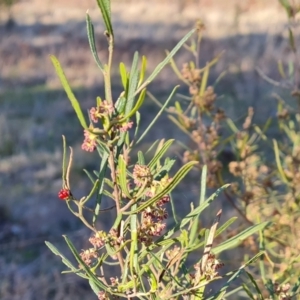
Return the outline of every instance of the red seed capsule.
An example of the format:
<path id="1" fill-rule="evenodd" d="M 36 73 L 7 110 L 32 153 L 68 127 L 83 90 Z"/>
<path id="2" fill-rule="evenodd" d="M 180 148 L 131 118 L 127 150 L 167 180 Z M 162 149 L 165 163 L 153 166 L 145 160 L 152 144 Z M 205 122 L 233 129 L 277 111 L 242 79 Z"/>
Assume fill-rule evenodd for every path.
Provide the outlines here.
<path id="1" fill-rule="evenodd" d="M 61 189 L 58 194 L 58 197 L 62 200 L 69 200 L 71 197 L 71 193 L 69 189 Z"/>

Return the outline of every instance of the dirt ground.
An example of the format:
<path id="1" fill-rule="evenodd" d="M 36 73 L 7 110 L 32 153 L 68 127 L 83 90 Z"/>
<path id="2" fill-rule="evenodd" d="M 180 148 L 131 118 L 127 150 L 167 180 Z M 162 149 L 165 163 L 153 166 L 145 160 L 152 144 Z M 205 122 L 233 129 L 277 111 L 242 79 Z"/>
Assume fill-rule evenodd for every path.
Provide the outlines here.
<path id="1" fill-rule="evenodd" d="M 85 14 L 88 9 L 94 22 L 100 59 L 105 61 L 107 55 L 102 23 L 95 0 L 64 0 L 23 0 L 14 5 L 10 13 L 0 6 L 0 242 L 0 298 L 4 300 L 20 300 L 49 299 L 60 300 L 95 299 L 95 295 L 87 294 L 88 285 L 73 276 L 61 275 L 61 263 L 44 247 L 44 241 L 49 240 L 67 252 L 60 236 L 65 232 L 82 249 L 89 233 L 72 217 L 62 202 L 57 199 L 57 192 L 61 186 L 61 135 L 65 134 L 69 144 L 73 146 L 76 159 L 72 181 L 79 196 L 89 189 L 88 181 L 82 179 L 82 168 L 93 168 L 93 156 L 88 156 L 79 149 L 82 139 L 76 119 L 49 60 L 49 55 L 54 54 L 59 58 L 68 78 L 84 108 L 89 108 L 97 95 L 103 94 L 103 81 L 90 53 L 86 35 Z M 286 64 L 292 57 L 287 45 L 286 16 L 276 0 L 130 0 L 112 0 L 113 22 L 115 26 L 116 46 L 115 57 L 129 66 L 134 50 L 149 56 L 149 72 L 165 57 L 164 49 L 170 49 L 193 25 L 196 19 L 200 18 L 205 22 L 206 28 L 200 56 L 202 65 L 225 49 L 224 55 L 212 73 L 212 80 L 225 70 L 226 74 L 219 87 L 220 100 L 234 118 L 246 112 L 249 104 L 262 114 L 273 115 L 275 104 L 271 95 L 277 90 L 261 79 L 255 70 L 257 66 L 274 79 L 278 79 L 277 60 L 281 58 Z M 178 80 L 169 68 L 163 71 L 152 87 L 155 93 L 164 99 L 165 95 Z M 160 130 L 153 133 L 152 139 L 180 137 L 179 132 L 163 117 L 158 126 L 163 124 L 169 136 Z M 198 194 L 198 181 L 185 193 L 187 185 L 176 193 L 188 203 Z M 144 124 L 148 124 L 158 108 L 149 103 L 147 107 L 147 113 L 143 115 Z M 190 57 L 182 50 L 176 57 L 179 66 Z M 120 91 L 120 80 L 116 78 L 116 96 Z M 118 68 L 117 63 L 113 69 L 117 76 Z M 10 14 L 13 21 L 7 22 Z M 101 221 L 105 227 L 105 217 Z M 257 114 L 258 123 L 261 117 Z"/>

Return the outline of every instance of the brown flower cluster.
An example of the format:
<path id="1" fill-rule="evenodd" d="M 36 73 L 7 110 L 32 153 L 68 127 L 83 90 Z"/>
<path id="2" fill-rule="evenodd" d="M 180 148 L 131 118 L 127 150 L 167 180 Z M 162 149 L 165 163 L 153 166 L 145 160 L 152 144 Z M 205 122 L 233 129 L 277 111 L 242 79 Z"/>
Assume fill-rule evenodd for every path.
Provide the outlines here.
<path id="1" fill-rule="evenodd" d="M 222 169 L 222 164 L 217 157 L 218 153 L 215 149 L 219 142 L 220 137 L 217 128 L 215 124 L 211 124 L 210 126 L 200 125 L 198 129 L 191 132 L 192 139 L 197 144 L 197 150 L 186 150 L 183 155 L 183 162 L 185 163 L 192 160 L 196 160 L 200 162 L 198 167 L 201 168 L 205 165 L 207 165 L 208 171 L 207 182 L 208 188 L 217 187 L 219 184 L 217 176 L 218 176 L 218 172 Z"/>
<path id="2" fill-rule="evenodd" d="M 102 101 L 100 100 L 97 106 L 90 109 L 89 114 L 90 119 L 92 123 L 90 124 L 89 128 L 84 130 L 84 140 L 82 145 L 82 149 L 89 152 L 93 152 L 96 148 L 99 140 L 106 142 L 111 142 L 118 139 L 118 135 L 122 132 L 126 132 L 133 126 L 133 122 L 126 120 L 124 121 L 122 113 L 118 113 L 114 106 L 112 104 L 105 100 Z M 99 123 L 99 120 L 103 128 L 95 127 L 94 123 L 95 124 Z"/>
<path id="3" fill-rule="evenodd" d="M 153 204 L 141 212 L 141 223 L 138 229 L 138 237 L 139 241 L 147 245 L 151 244 L 154 237 L 161 235 L 166 226 L 164 221 L 168 218 L 168 214 L 166 210 L 163 206 L 168 203 L 170 199 L 169 195 L 164 195 Z M 153 197 L 165 189 L 165 187 L 172 181 L 167 175 L 163 177 L 156 181 L 153 176 L 149 167 L 145 165 L 135 164 L 133 171 L 133 178 L 134 182 L 137 187 L 144 188 L 145 192 L 144 193 L 145 200 Z"/>
<path id="4" fill-rule="evenodd" d="M 153 242 L 153 238 L 161 235 L 163 230 L 166 228 L 166 224 L 164 221 L 168 218 L 168 214 L 166 210 L 163 206 L 170 201 L 170 196 L 166 195 L 159 199 L 155 204 L 150 206 L 145 209 L 142 213 L 141 223 L 138 229 L 138 237 L 139 241 L 144 243 L 145 245 L 149 245 Z"/>
<path id="5" fill-rule="evenodd" d="M 291 300 L 292 298 L 293 297 L 289 295 L 289 291 L 291 287 L 289 283 L 283 284 L 281 285 L 276 282 L 273 285 L 273 293 L 277 296 L 279 300 Z M 270 300 L 274 298 L 269 298 L 265 300 Z M 294 300 L 294 297 L 293 298 Z"/>
<path id="6" fill-rule="evenodd" d="M 177 119 L 185 132 L 188 132 L 190 137 L 196 146 L 196 150 L 193 145 L 192 149 L 186 150 L 183 155 L 183 159 L 184 163 L 195 159 L 201 163 L 197 166 L 201 169 L 203 165 L 207 165 L 208 169 L 207 183 L 208 187 L 218 187 L 219 185 L 218 174 L 222 168 L 222 164 L 218 157 L 218 151 L 220 140 L 220 122 L 226 118 L 224 111 L 215 105 L 217 97 L 213 87 L 209 86 L 203 91 L 202 86 L 202 73 L 204 69 L 197 69 L 193 63 L 188 64 L 184 64 L 181 71 L 182 77 L 189 86 L 189 91 L 191 99 L 191 103 L 186 111 L 178 109 L 178 105 L 169 112 L 176 112 Z"/>
<path id="7" fill-rule="evenodd" d="M 216 258 L 214 254 L 210 253 L 206 264 L 204 270 L 201 271 L 201 262 L 198 263 L 194 265 L 194 269 L 196 270 L 196 275 L 197 273 L 201 274 L 201 278 L 203 275 L 207 281 L 211 280 L 219 276 L 219 270 L 225 265 L 217 259 Z M 191 274 L 189 275 L 193 278 L 195 278 L 198 276 Z"/>
<path id="8" fill-rule="evenodd" d="M 81 252 L 80 255 L 85 264 L 89 266 L 93 266 L 98 260 L 100 252 L 100 250 L 104 247 L 106 243 L 108 243 L 112 246 L 120 245 L 123 241 L 123 238 L 119 236 L 117 230 L 112 229 L 108 234 L 103 231 L 99 231 L 89 238 L 89 242 L 93 245 L 93 248 L 88 249 Z"/>
<path id="9" fill-rule="evenodd" d="M 133 172 L 133 176 L 134 182 L 136 186 L 140 187 L 144 186 L 145 187 L 150 187 L 153 181 L 153 176 L 149 167 L 145 165 L 141 165 L 137 164 L 134 167 Z"/>
<path id="10" fill-rule="evenodd" d="M 83 250 L 80 254 L 80 256 L 83 261 L 87 266 L 91 266 L 95 264 L 96 263 L 99 256 L 98 251 L 94 248 L 89 248 L 91 249 Z"/>

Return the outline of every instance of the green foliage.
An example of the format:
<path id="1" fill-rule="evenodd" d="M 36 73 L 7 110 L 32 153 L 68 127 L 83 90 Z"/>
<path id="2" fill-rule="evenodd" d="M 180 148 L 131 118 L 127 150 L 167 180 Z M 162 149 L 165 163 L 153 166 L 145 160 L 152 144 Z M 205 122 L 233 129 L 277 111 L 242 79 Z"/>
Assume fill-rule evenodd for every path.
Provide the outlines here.
<path id="1" fill-rule="evenodd" d="M 300 258 L 299 254 L 300 224 L 300 104 L 299 58 L 297 56 L 297 44 L 295 40 L 295 25 L 300 9 L 293 1 L 279 1 L 287 12 L 289 23 L 288 33 L 290 50 L 294 53 L 294 60 L 289 63 L 287 73 L 282 62 L 278 62 L 278 70 L 284 82 L 276 82 L 258 70 L 261 76 L 270 83 L 287 89 L 296 101 L 297 109 L 291 107 L 278 95 L 274 95 L 278 102 L 278 111 L 275 119 L 265 119 L 265 123 L 261 128 L 253 122 L 254 109 L 250 106 L 242 124 L 229 118 L 226 111 L 217 106 L 217 96 L 214 91 L 220 79 L 219 77 L 213 85 L 208 86 L 210 69 L 221 58 L 221 54 L 202 67 L 198 65 L 199 59 L 198 55 L 202 37 L 203 23 L 197 22 L 197 37 L 184 47 L 193 54 L 196 60 L 185 63 L 180 71 L 175 61 L 171 60 L 171 65 L 180 80 L 189 87 L 189 95 L 177 95 L 182 101 L 176 101 L 174 106 L 165 108 L 171 121 L 190 137 L 191 141 L 190 145 L 184 145 L 183 162 L 198 161 L 196 168 L 201 169 L 207 165 L 206 184 L 212 188 L 217 188 L 223 185 L 233 177 L 235 181 L 225 193 L 227 199 L 242 219 L 239 229 L 264 222 L 271 222 L 271 225 L 260 231 L 258 242 L 252 237 L 244 240 L 243 245 L 248 251 L 244 255 L 246 261 L 250 253 L 265 252 L 257 264 L 257 268 L 247 273 L 246 280 L 247 284 L 242 285 L 244 292 L 252 299 L 286 299 L 291 299 L 299 294 L 299 286 L 300 274 L 299 268 Z M 279 126 L 276 140 L 268 131 L 271 126 Z M 229 162 L 222 158 L 226 152 L 232 157 Z M 222 250 L 222 244 L 215 248 L 215 253 Z M 158 100 L 151 96 L 153 100 L 161 106 Z M 231 241 L 227 239 L 223 245 Z"/>
<path id="2" fill-rule="evenodd" d="M 0 0 L 0 6 L 8 7 L 8 8 L 10 7 L 18 1 L 16 0 Z"/>
<path id="3" fill-rule="evenodd" d="M 61 66 L 56 57 L 52 55 L 51 60 L 80 123 L 84 132 L 83 150 L 90 152 L 96 151 L 99 155 L 98 168 L 91 173 L 84 170 L 91 182 L 90 192 L 80 199 L 73 195 L 70 180 L 69 181 L 73 157 L 72 147 L 68 158 L 66 141 L 63 136 L 62 188 L 58 196 L 64 201 L 73 215 L 81 220 L 85 226 L 91 230 L 90 247 L 79 252 L 68 237 L 63 236 L 76 262 L 71 262 L 51 243 L 45 242 L 52 252 L 60 257 L 67 269 L 64 273 L 74 273 L 89 281 L 91 288 L 100 299 L 112 299 L 113 297 L 147 299 L 222 299 L 233 292 L 228 290 L 233 282 L 243 274 L 247 275 L 246 268 L 258 260 L 267 250 L 262 248 L 235 270 L 221 275 L 219 271 L 223 265 L 216 255 L 239 245 L 247 240 L 255 233 L 265 232 L 271 225 L 270 221 L 258 222 L 217 242 L 215 238 L 226 232 L 236 218 L 232 218 L 219 227 L 222 211 L 218 211 L 210 228 L 200 228 L 199 220 L 219 194 L 229 188 L 230 184 L 222 184 L 210 197 L 206 198 L 206 186 L 212 183 L 210 157 L 205 153 L 206 160 L 190 159 L 171 177 L 170 172 L 176 161 L 168 157 L 168 151 L 175 140 L 155 141 L 151 148 L 155 153 L 148 158 L 139 150 L 137 161 L 133 162 L 131 153 L 149 132 L 157 119 L 166 108 L 174 95 L 177 87 L 173 90 L 157 115 L 143 133 L 139 127 L 141 116 L 139 110 L 143 105 L 148 86 L 165 66 L 171 63 L 176 73 L 180 75 L 172 58 L 176 53 L 197 30 L 200 42 L 201 24 L 186 35 L 147 78 L 146 74 L 147 58 L 142 56 L 140 70 L 138 66 L 140 59 L 137 51 L 134 55 L 130 71 L 127 71 L 124 63 L 119 63 L 121 80 L 124 90 L 116 100 L 112 98 L 111 74 L 114 43 L 114 38 L 109 0 L 97 0 L 105 24 L 108 43 L 108 63 L 100 63 L 95 44 L 94 27 L 88 13 L 86 18 L 88 39 L 93 57 L 104 78 L 105 88 L 105 100 L 97 96 L 95 106 L 90 109 L 87 118 L 81 109 L 80 102 L 74 95 Z M 175 209 L 171 193 L 182 181 L 189 171 L 196 166 L 202 170 L 201 183 L 201 193 L 198 206 L 191 205 L 191 211 L 179 221 Z M 190 110 L 192 118 L 199 118 L 204 113 L 211 114 L 212 91 L 207 89 L 210 68 L 216 63 L 217 59 L 208 64 L 202 69 L 198 69 L 191 63 L 181 77 L 186 84 L 192 80 L 191 90 L 196 91 L 199 98 L 199 107 Z M 96 222 L 106 210 L 102 206 L 102 200 L 105 196 L 113 204 L 109 209 L 116 210 L 116 218 L 107 225 L 111 228 L 106 232 L 97 228 Z M 189 133 L 190 128 L 186 127 L 188 119 L 181 103 L 177 102 L 171 118 L 184 132 Z M 219 289 L 212 291 L 207 290 L 207 285 L 219 279 L 223 279 Z M 173 216 L 169 216 L 165 207 L 170 202 Z M 213 150 L 219 144 L 217 139 L 209 150 Z M 189 49 L 195 53 L 198 49 L 192 44 Z M 135 129 L 133 133 L 129 134 L 131 127 Z M 169 217 L 174 222 L 166 222 Z M 201 73 L 203 80 L 198 80 Z"/>

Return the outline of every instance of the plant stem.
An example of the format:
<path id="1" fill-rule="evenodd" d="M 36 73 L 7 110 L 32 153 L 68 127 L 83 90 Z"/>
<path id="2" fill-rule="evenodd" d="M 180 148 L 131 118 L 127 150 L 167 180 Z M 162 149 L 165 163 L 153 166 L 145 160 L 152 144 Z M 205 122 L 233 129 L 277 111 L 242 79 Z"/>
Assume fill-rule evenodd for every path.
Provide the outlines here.
<path id="1" fill-rule="evenodd" d="M 117 182 L 117 178 L 115 162 L 114 151 L 113 146 L 110 146 L 109 149 L 110 149 L 109 160 L 108 160 L 111 171 L 111 178 L 113 182 L 113 192 L 114 200 L 116 203 L 116 213 L 119 214 L 120 212 L 120 195 L 119 188 Z"/>
<path id="2" fill-rule="evenodd" d="M 109 38 L 109 47 L 108 49 L 109 53 L 108 64 L 105 68 L 104 76 L 105 86 L 105 92 L 106 100 L 111 104 L 113 104 L 112 94 L 111 77 L 111 71 L 113 55 L 114 45 L 114 40 L 113 35 L 109 35 L 108 40 Z"/>

